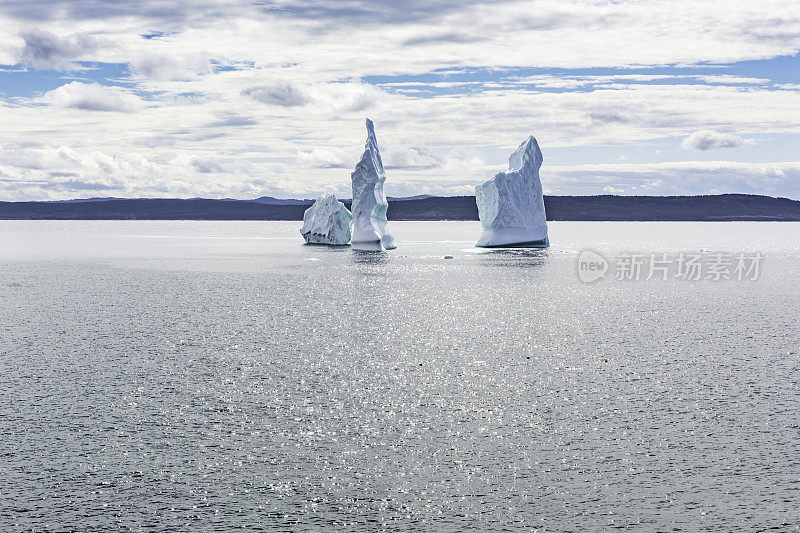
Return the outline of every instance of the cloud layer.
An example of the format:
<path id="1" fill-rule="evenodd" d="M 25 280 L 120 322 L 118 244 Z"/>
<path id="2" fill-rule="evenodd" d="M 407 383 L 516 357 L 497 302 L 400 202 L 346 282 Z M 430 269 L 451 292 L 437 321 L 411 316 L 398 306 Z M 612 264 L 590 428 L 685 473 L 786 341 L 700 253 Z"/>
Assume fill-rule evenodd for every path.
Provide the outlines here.
<path id="1" fill-rule="evenodd" d="M 0 8 L 0 199 L 53 199 L 89 196 L 209 196 L 214 197 L 313 196 L 325 188 L 349 195 L 349 173 L 364 146 L 364 116 L 374 119 L 388 174 L 388 194 L 464 194 L 502 168 L 508 155 L 528 134 L 536 135 L 544 151 L 543 179 L 547 191 L 562 194 L 677 194 L 739 191 L 800 197 L 795 147 L 800 131 L 800 6 L 793 0 L 764 0 L 756 6 L 734 1 L 713 4 L 688 0 L 621 1 L 577 0 L 518 0 L 340 0 L 309 0 L 158 2 L 151 0 L 73 2 L 67 0 L 7 1 Z"/>

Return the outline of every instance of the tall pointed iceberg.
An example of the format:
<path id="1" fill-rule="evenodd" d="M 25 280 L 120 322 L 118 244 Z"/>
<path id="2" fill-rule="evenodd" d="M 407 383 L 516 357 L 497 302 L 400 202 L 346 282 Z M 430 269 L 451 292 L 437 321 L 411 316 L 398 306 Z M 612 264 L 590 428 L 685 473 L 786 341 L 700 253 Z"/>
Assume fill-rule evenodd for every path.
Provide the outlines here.
<path id="1" fill-rule="evenodd" d="M 304 212 L 303 225 L 300 231 L 307 243 L 312 244 L 345 245 L 350 241 L 351 235 L 350 225 L 352 220 L 352 215 L 341 202 L 339 202 L 333 194 L 327 193 L 319 196 L 312 206 Z"/>
<path id="2" fill-rule="evenodd" d="M 546 217 L 539 171 L 543 161 L 542 153 L 535 138 L 530 135 L 509 158 L 509 171 L 500 172 L 491 179 L 476 187 L 476 200 L 480 219 L 484 232 L 475 244 L 480 247 L 522 246 L 549 246 Z"/>
<path id="3" fill-rule="evenodd" d="M 372 121 L 366 118 L 366 125 L 368 134 L 364 152 L 359 162 L 351 175 L 352 185 L 352 203 L 351 208 L 353 217 L 352 246 L 357 249 L 379 251 L 395 248 L 393 236 L 387 231 L 387 214 L 388 204 L 383 189 L 383 184 L 386 178 L 379 151 Z"/>

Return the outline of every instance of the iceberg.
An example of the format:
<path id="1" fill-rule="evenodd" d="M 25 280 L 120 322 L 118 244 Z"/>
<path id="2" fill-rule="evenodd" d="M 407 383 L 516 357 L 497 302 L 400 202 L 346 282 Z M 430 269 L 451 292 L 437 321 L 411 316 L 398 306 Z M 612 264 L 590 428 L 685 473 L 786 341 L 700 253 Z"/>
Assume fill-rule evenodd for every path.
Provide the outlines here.
<path id="1" fill-rule="evenodd" d="M 520 246 L 545 247 L 549 245 L 546 217 L 539 171 L 543 161 L 542 153 L 535 138 L 530 135 L 509 158 L 509 170 L 498 174 L 475 188 L 479 217 L 483 228 L 483 232 L 475 246 L 482 247 Z"/>
<path id="2" fill-rule="evenodd" d="M 303 225 L 300 231 L 308 244 L 346 245 L 350 241 L 351 235 L 350 225 L 353 217 L 344 205 L 332 194 L 327 193 L 319 196 L 312 206 L 305 211 L 303 219 Z"/>
<path id="3" fill-rule="evenodd" d="M 364 153 L 351 175 L 352 185 L 352 211 L 353 219 L 352 246 L 356 249 L 378 251 L 395 248 L 393 236 L 387 231 L 387 214 L 388 205 L 383 189 L 383 184 L 386 178 L 374 131 L 374 127 L 371 119 L 366 119 L 366 125 L 368 134 Z"/>

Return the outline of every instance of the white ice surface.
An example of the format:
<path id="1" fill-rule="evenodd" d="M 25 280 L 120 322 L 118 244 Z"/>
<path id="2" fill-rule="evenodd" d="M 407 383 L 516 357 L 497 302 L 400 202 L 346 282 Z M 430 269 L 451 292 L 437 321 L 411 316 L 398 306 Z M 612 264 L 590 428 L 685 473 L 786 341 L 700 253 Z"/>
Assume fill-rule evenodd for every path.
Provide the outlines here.
<path id="1" fill-rule="evenodd" d="M 352 209 L 353 219 L 352 246 L 357 249 L 378 251 L 395 248 L 393 236 L 387 231 L 387 214 L 388 204 L 383 189 L 383 184 L 386 178 L 374 131 L 373 121 L 366 119 L 366 125 L 368 134 L 364 152 L 359 162 L 351 175 L 352 185 Z"/>
<path id="2" fill-rule="evenodd" d="M 535 138 L 530 135 L 509 158 L 509 171 L 496 174 L 493 178 L 476 187 L 476 200 L 483 231 L 475 246 L 483 247 L 531 245 L 536 246 L 548 246 L 548 238 L 546 217 L 539 171 L 543 160 L 541 151 Z"/>
<path id="3" fill-rule="evenodd" d="M 351 235 L 350 225 L 353 217 L 343 204 L 337 200 L 333 194 L 327 193 L 320 196 L 311 207 L 304 212 L 304 222 L 300 231 L 307 243 L 316 244 L 345 245 L 350 241 Z"/>

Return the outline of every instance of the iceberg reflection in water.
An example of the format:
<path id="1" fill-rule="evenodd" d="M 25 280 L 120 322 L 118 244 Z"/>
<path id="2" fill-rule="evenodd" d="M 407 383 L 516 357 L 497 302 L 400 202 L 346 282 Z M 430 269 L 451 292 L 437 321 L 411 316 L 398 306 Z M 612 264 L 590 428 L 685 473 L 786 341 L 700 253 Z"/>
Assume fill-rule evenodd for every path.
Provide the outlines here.
<path id="1" fill-rule="evenodd" d="M 489 248 L 483 253 L 478 255 L 482 260 L 491 266 L 497 267 L 526 268 L 538 268 L 544 266 L 549 256 L 548 250 L 539 248 Z"/>

